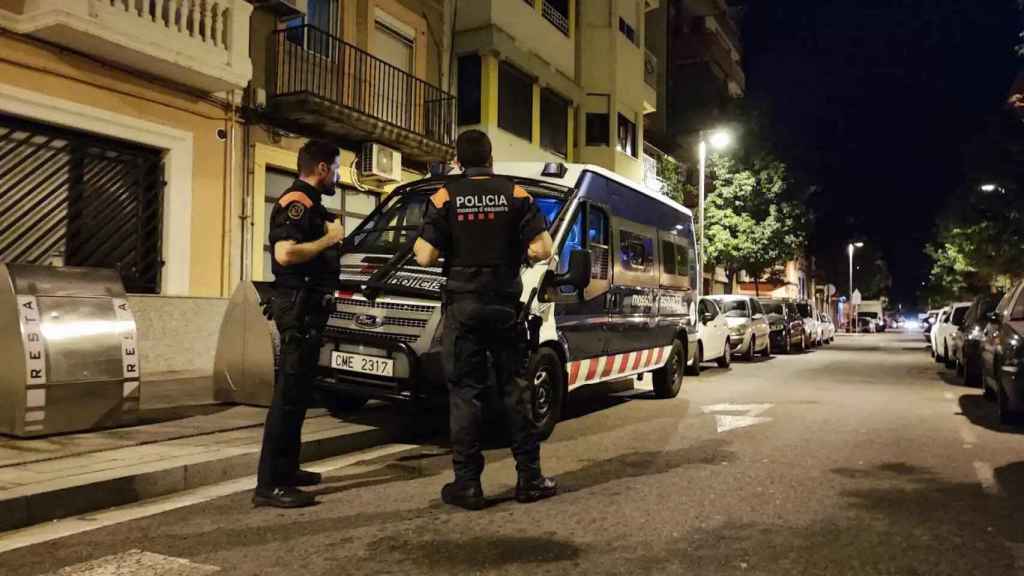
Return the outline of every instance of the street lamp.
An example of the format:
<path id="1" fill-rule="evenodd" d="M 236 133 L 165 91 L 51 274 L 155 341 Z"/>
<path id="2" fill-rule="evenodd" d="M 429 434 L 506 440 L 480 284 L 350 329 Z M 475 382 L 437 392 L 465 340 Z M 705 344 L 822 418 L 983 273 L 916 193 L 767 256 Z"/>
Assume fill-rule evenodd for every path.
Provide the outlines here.
<path id="1" fill-rule="evenodd" d="M 714 151 L 721 151 L 731 146 L 733 138 L 731 133 L 723 129 L 718 129 L 709 131 L 704 130 L 700 131 L 699 154 L 699 200 L 698 205 L 700 226 L 699 245 L 699 272 L 698 277 L 702 291 L 704 276 L 704 218 L 705 190 L 706 182 L 706 167 L 708 148 L 709 144 Z"/>
<path id="2" fill-rule="evenodd" d="M 984 184 L 980 186 L 980 190 L 984 192 L 989 193 L 993 192 L 997 190 L 998 186 L 994 184 Z"/>
<path id="3" fill-rule="evenodd" d="M 856 317 L 854 313 L 853 295 L 854 291 L 854 281 L 853 272 L 854 274 L 853 261 L 854 253 L 856 248 L 862 248 L 865 244 L 862 242 L 849 243 L 848 249 L 849 259 L 849 277 L 851 314 L 851 318 L 850 322 L 851 324 L 855 321 Z"/>

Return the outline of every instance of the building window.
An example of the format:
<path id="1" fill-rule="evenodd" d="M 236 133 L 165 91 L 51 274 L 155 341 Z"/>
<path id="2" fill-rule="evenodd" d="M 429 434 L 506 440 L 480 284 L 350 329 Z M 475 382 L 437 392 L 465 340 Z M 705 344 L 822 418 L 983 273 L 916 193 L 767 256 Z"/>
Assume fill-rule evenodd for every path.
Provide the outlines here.
<path id="1" fill-rule="evenodd" d="M 637 42 L 635 30 L 624 18 L 620 17 L 619 20 L 619 30 L 629 41 L 635 45 L 637 45 Z"/>
<path id="2" fill-rule="evenodd" d="M 567 157 L 568 135 L 568 119 L 569 103 L 552 91 L 545 89 L 541 92 L 540 112 L 541 132 L 541 147 L 563 157 Z"/>
<path id="3" fill-rule="evenodd" d="M 482 68 L 481 57 L 477 54 L 459 56 L 457 69 L 458 77 L 457 92 L 458 108 L 458 122 L 459 126 L 480 124 L 481 120 L 481 102 Z"/>
<path id="4" fill-rule="evenodd" d="M 542 11 L 543 15 L 550 23 L 567 36 L 569 35 L 569 0 L 540 0 L 543 2 Z"/>
<path id="5" fill-rule="evenodd" d="M 609 137 L 609 114 L 605 113 L 587 113 L 585 120 L 585 142 L 586 146 L 607 146 L 610 144 Z"/>
<path id="6" fill-rule="evenodd" d="M 361 191 L 354 188 L 345 187 L 333 196 L 322 196 L 322 203 L 329 212 L 338 216 L 347 234 L 352 232 L 376 207 L 380 198 L 374 193 Z M 272 213 L 274 206 L 284 192 L 289 188 L 296 177 L 295 173 L 282 170 L 267 168 L 266 179 L 264 227 L 264 281 L 273 280 L 272 267 L 273 250 L 271 245 L 265 241 L 269 233 Z"/>
<path id="7" fill-rule="evenodd" d="M 618 116 L 618 150 L 632 157 L 637 157 L 638 149 L 636 144 L 637 140 L 636 127 L 635 123 L 630 120 L 620 113 Z"/>
<path id="8" fill-rule="evenodd" d="M 288 30 L 286 36 L 289 41 L 312 52 L 325 57 L 332 57 L 331 53 L 340 34 L 340 23 L 339 0 L 308 0 L 307 14 L 287 21 L 285 25 Z M 303 26 L 308 25 L 317 30 L 312 32 Z"/>
<path id="9" fill-rule="evenodd" d="M 499 127 L 511 133 L 527 140 L 532 140 L 533 86 L 533 79 L 507 63 L 502 62 L 499 67 L 499 84 L 498 123 Z"/>

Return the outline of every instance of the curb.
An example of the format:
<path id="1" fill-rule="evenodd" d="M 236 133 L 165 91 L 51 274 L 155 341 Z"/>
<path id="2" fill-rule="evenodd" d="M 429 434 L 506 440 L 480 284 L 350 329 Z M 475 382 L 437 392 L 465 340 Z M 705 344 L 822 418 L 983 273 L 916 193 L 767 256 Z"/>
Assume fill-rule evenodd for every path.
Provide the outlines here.
<path id="1" fill-rule="evenodd" d="M 257 468 L 260 452 L 259 448 L 227 447 L 212 457 L 208 455 L 168 459 L 158 464 L 145 464 L 87 482 L 65 486 L 58 486 L 35 493 L 0 499 L 0 532 L 18 529 L 45 522 L 138 502 L 183 491 L 252 475 Z M 391 436 L 387 430 L 378 428 L 364 428 L 360 430 L 339 434 L 335 431 L 315 433 L 303 439 L 302 461 L 307 462 L 364 450 L 389 441 Z"/>

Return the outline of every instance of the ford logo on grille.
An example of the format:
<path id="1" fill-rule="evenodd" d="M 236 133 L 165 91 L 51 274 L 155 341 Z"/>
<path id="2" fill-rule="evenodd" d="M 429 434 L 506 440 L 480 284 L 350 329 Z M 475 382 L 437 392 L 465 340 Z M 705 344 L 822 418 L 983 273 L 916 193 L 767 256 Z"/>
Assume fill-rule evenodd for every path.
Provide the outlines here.
<path id="1" fill-rule="evenodd" d="M 376 329 L 382 327 L 384 323 L 383 318 L 369 314 L 355 315 L 354 322 L 357 326 L 368 329 Z"/>

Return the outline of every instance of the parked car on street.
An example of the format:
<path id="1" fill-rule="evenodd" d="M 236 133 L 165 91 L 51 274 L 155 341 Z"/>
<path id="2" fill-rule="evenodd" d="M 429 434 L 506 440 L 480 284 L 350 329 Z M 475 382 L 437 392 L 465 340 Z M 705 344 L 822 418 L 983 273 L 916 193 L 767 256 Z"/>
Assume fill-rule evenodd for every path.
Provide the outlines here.
<path id="1" fill-rule="evenodd" d="M 886 329 L 886 324 L 883 303 L 881 300 L 863 300 L 856 308 L 858 316 L 871 318 L 876 323 L 875 332 L 884 332 Z"/>
<path id="2" fill-rule="evenodd" d="M 821 313 L 819 316 L 819 322 L 820 332 L 822 336 L 822 341 L 827 344 L 834 342 L 836 332 L 836 328 L 834 323 L 828 315 Z"/>
<path id="3" fill-rule="evenodd" d="M 932 324 L 928 339 L 929 341 L 929 347 L 933 358 L 935 358 L 937 345 L 936 342 L 936 337 L 938 333 L 938 328 L 941 324 L 945 323 L 948 318 L 951 311 L 950 307 L 946 307 L 941 309 L 938 315 Z"/>
<path id="4" fill-rule="evenodd" d="M 721 311 L 717 303 L 709 298 L 703 297 L 698 303 L 698 316 L 700 323 L 698 329 L 698 349 L 692 361 L 687 367 L 687 372 L 692 375 L 700 374 L 702 362 L 716 361 L 720 368 L 728 368 L 731 363 L 731 346 L 729 325 L 725 316 Z"/>
<path id="5" fill-rule="evenodd" d="M 803 320 L 794 302 L 778 299 L 760 299 L 759 301 L 769 320 L 771 344 L 774 350 L 787 353 L 791 353 L 795 350 L 803 351 L 807 340 L 803 326 Z"/>
<path id="6" fill-rule="evenodd" d="M 797 300 L 796 306 L 803 320 L 805 333 L 807 334 L 808 343 L 811 347 L 820 345 L 818 325 L 818 321 L 816 318 L 816 313 L 812 303 L 805 300 Z"/>
<path id="7" fill-rule="evenodd" d="M 866 317 L 858 317 L 856 320 L 856 332 L 861 333 L 877 333 L 877 323 L 873 319 Z"/>
<path id="8" fill-rule="evenodd" d="M 921 320 L 921 328 L 923 336 L 926 342 L 931 342 L 931 332 L 938 318 L 941 313 L 941 309 L 928 311 Z"/>
<path id="9" fill-rule="evenodd" d="M 965 386 L 980 387 L 982 375 L 981 347 L 984 334 L 989 322 L 989 318 L 1004 295 L 1003 293 L 979 295 L 974 301 L 965 316 L 963 328 L 959 332 L 959 342 L 956 348 L 959 352 L 957 359 L 958 369 Z"/>
<path id="10" fill-rule="evenodd" d="M 1024 410 L 1024 371 L 1019 370 L 1024 363 L 1024 282 L 1019 282 L 1008 291 L 988 318 L 989 322 L 984 334 L 981 347 L 983 388 L 985 396 L 996 401 L 1000 420 L 1003 424 L 1016 424 L 1021 422 L 1021 415 Z"/>
<path id="11" fill-rule="evenodd" d="M 716 295 L 708 297 L 716 302 L 724 314 L 730 329 L 730 339 L 733 353 L 741 353 L 745 359 L 752 360 L 759 353 L 766 357 L 771 355 L 770 329 L 767 318 L 758 300 L 750 296 L 734 295 Z"/>
<path id="12" fill-rule="evenodd" d="M 954 334 L 959 331 L 971 303 L 967 302 L 951 303 L 948 312 L 945 316 L 945 320 L 937 324 L 933 332 L 933 355 L 936 362 L 944 363 L 948 369 L 955 367 L 954 358 L 951 351 L 953 343 Z"/>

